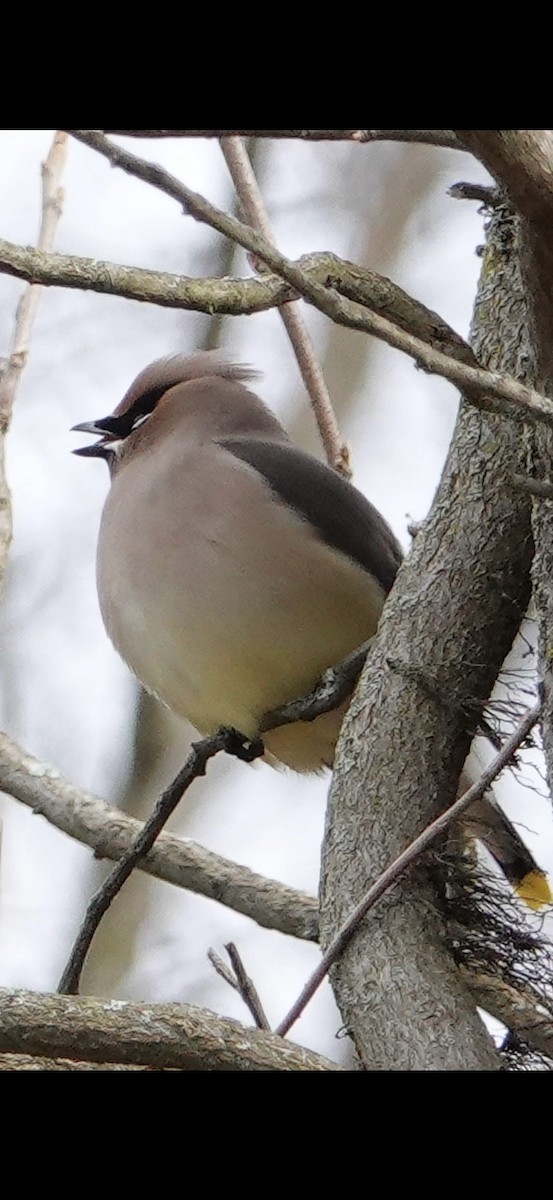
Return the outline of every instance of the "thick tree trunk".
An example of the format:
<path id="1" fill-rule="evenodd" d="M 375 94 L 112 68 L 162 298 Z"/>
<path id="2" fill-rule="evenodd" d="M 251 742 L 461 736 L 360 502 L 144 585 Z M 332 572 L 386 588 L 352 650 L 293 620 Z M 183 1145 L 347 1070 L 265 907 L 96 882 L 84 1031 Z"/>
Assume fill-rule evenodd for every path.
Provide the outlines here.
<path id="1" fill-rule="evenodd" d="M 536 361 L 535 386 L 553 400 L 553 130 L 474 130 L 457 132 L 467 148 L 477 155 L 507 193 L 513 206 L 520 215 L 520 259 Z M 539 637 L 540 677 L 544 685 L 544 708 L 542 724 L 548 783 L 551 791 L 553 776 L 553 506 L 550 500 L 538 498 L 533 502 L 532 521 L 535 551 L 532 573 Z M 553 437 L 549 428 L 538 426 L 529 430 L 528 472 L 539 480 L 553 481 Z"/>
<path id="2" fill-rule="evenodd" d="M 349 911 L 382 869 L 453 799 L 477 714 L 486 701 L 527 607 L 532 545 L 527 497 L 513 490 L 510 479 L 524 466 L 524 446 L 519 423 L 463 404 L 443 476 L 429 519 L 418 534 L 386 608 L 359 687 L 343 727 L 329 800 L 321 889 L 322 946 L 327 946 Z M 410 874 L 371 912 L 332 974 L 336 997 L 362 1063 L 368 1068 L 423 1069 L 494 1069 L 499 1060 L 447 947 L 444 925 L 428 875 L 422 868 Z M 533 383 L 525 306 L 516 251 L 516 225 L 509 211 L 497 209 L 491 219 L 475 311 L 473 346 L 481 363 Z"/>

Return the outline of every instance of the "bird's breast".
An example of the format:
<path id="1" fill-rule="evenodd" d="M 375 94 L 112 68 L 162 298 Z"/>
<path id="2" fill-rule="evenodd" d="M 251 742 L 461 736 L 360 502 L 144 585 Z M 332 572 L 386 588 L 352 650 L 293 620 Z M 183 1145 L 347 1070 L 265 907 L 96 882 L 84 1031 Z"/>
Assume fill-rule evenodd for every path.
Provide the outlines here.
<path id="1" fill-rule="evenodd" d="M 98 547 L 97 575 L 100 605 L 107 632 L 123 658 L 146 687 L 205 734 L 228 724 L 251 736 L 266 711 L 309 690 L 323 670 L 337 662 L 374 633 L 383 601 L 383 591 L 369 573 L 323 541 L 311 526 L 277 498 L 257 471 L 212 443 L 184 451 L 178 447 L 162 461 L 155 452 L 124 465 L 115 477 L 103 514 Z M 287 762 L 284 730 L 276 740 L 278 757 Z M 316 767 L 311 749 L 301 769 Z"/>

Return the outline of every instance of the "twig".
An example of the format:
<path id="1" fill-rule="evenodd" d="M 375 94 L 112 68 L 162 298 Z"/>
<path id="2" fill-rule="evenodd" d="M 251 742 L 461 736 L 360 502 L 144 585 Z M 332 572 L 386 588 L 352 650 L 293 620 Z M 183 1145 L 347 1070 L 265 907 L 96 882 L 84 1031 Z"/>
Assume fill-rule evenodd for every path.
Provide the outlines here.
<path id="1" fill-rule="evenodd" d="M 222 730 L 215 735 L 194 744 L 184 766 L 158 800 L 151 815 L 144 824 L 138 837 L 125 853 L 91 900 L 59 984 L 58 991 L 63 994 L 75 994 L 78 990 L 79 982 L 87 952 L 100 921 L 115 897 L 140 860 L 146 855 L 190 784 L 197 778 L 205 774 L 208 761 L 222 749 L 249 762 L 263 753 L 263 744 L 259 741 L 252 744 L 251 752 L 244 748 L 243 741 L 233 730 Z"/>
<path id="2" fill-rule="evenodd" d="M 234 943 L 228 943 L 225 947 L 231 961 L 233 971 L 228 967 L 212 947 L 208 952 L 208 957 L 217 973 L 235 990 L 239 993 L 251 1014 L 257 1027 L 270 1032 L 271 1028 L 265 1013 L 255 986 L 246 972 L 238 951 Z"/>
<path id="3" fill-rule="evenodd" d="M 329 393 L 298 303 L 287 303 L 279 308 L 280 315 L 293 348 L 304 384 L 310 398 L 328 463 L 347 477 L 351 477 L 348 446 L 342 440 Z M 264 205 L 262 196 L 244 144 L 239 137 L 222 137 L 220 141 L 221 148 L 234 183 L 243 213 L 249 224 L 260 231 L 267 240 L 274 243 L 274 235 Z"/>
<path id="4" fill-rule="evenodd" d="M 487 208 L 497 207 L 500 201 L 501 194 L 498 188 L 493 186 L 470 182 L 459 181 L 451 186 L 448 190 L 448 194 L 451 198 L 458 199 L 476 201 L 481 203 Z"/>
<path id="5" fill-rule="evenodd" d="M 84 963 L 94 935 L 103 916 L 133 870 L 150 850 L 163 827 L 186 791 L 194 780 L 204 774 L 209 760 L 222 750 L 249 762 L 263 754 L 264 748 L 260 738 L 250 743 L 234 730 L 224 730 L 193 745 L 186 763 L 169 786 L 160 796 L 151 815 L 144 824 L 139 835 L 89 902 L 84 918 L 59 984 L 58 991 L 63 994 L 75 994 L 78 990 Z M 303 701 L 295 702 L 294 716 L 290 714 L 293 706 L 288 705 L 267 715 L 260 724 L 261 733 L 299 719 L 311 720 L 337 706 L 352 690 L 352 678 L 357 678 L 367 653 L 368 642 L 336 667 L 326 672 L 319 684 Z M 305 716 L 301 714 L 305 703 Z"/>
<path id="6" fill-rule="evenodd" d="M 546 480 L 536 479 L 529 476 L 517 475 L 513 475 L 513 485 L 517 490 L 522 491 L 543 499 L 549 500 L 553 500 L 553 482 Z"/>
<path id="7" fill-rule="evenodd" d="M 233 972 L 216 951 L 213 947 L 209 947 L 207 954 L 208 958 L 218 975 L 232 988 L 237 991 L 239 990 L 237 980 Z"/>
<path id="8" fill-rule="evenodd" d="M 320 1055 L 266 1031 L 244 1026 L 237 1021 L 220 1017 L 202 1008 L 184 1004 L 158 1004 L 108 1000 L 92 997 L 70 997 L 4 988 L 0 990 L 0 1053 L 19 1053 L 76 1059 L 82 1061 L 137 1064 L 158 1069 L 205 1070 L 341 1070 L 339 1066 Z"/>
<path id="9" fill-rule="evenodd" d="M 335 667 L 330 668 L 325 672 L 312 691 L 307 695 L 268 712 L 260 723 L 259 730 L 261 734 L 276 728 L 302 721 L 310 722 L 334 708 L 338 707 L 353 691 L 365 662 L 371 642 L 370 638 Z"/>
<path id="10" fill-rule="evenodd" d="M 215 207 L 202 196 L 188 188 L 164 169 L 111 143 L 97 131 L 69 131 L 76 138 L 105 156 L 112 164 L 154 186 L 180 202 L 188 214 L 234 240 L 265 262 L 303 296 L 335 322 L 349 328 L 374 334 L 390 345 L 408 354 L 428 373 L 442 375 L 463 390 L 470 402 L 488 408 L 492 399 L 509 402 L 509 416 L 553 424 L 553 406 L 549 399 L 519 383 L 513 378 L 472 366 L 437 349 L 375 312 L 368 312 L 361 304 L 345 299 L 332 287 L 326 287 L 314 281 L 296 264 L 287 259 L 258 232 Z"/>
<path id="11" fill-rule="evenodd" d="M 452 130 L 274 130 L 269 131 L 263 130 L 103 130 L 108 134 L 147 138 L 206 138 L 234 136 L 248 138 L 294 139 L 308 141 L 343 141 L 364 144 L 383 141 L 401 142 L 436 146 L 442 148 L 463 149 Z"/>
<path id="12" fill-rule="evenodd" d="M 385 870 L 368 890 L 352 911 L 325 952 L 320 962 L 289 1012 L 275 1031 L 282 1036 L 286 1035 L 302 1013 L 329 971 L 346 949 L 367 913 L 382 896 L 430 846 L 434 840 L 459 818 L 472 803 L 481 798 L 504 768 L 510 763 L 541 715 L 542 705 L 541 700 L 528 710 L 492 762 L 473 785 L 442 814 L 431 823 Z"/>
<path id="13" fill-rule="evenodd" d="M 9 358 L 1 364 L 0 373 L 0 580 L 4 574 L 12 533 L 11 498 L 5 475 L 3 452 L 3 442 L 8 429 L 20 379 L 28 358 L 31 336 L 41 291 L 39 286 L 33 284 L 24 291 L 17 306 L 12 346 Z M 37 244 L 39 252 L 49 251 L 54 242 L 55 234 L 62 210 L 63 194 L 60 183 L 66 156 L 68 138 L 66 132 L 57 131 L 47 157 L 42 166 L 42 212 Z"/>

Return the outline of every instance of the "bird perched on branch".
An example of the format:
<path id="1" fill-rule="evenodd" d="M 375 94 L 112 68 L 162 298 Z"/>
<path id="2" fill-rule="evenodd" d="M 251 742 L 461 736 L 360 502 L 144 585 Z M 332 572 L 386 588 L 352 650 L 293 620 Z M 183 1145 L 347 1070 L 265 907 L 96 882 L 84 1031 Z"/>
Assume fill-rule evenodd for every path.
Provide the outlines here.
<path id="1" fill-rule="evenodd" d="M 255 374 L 210 352 L 158 360 L 143 370 L 111 415 L 73 427 L 99 436 L 99 441 L 74 453 L 107 460 L 112 483 L 103 513 L 98 544 L 97 577 L 100 606 L 106 629 L 117 650 L 145 686 L 205 735 L 227 726 L 253 738 L 265 713 L 309 692 L 326 669 L 335 665 L 373 635 L 402 558 L 400 547 L 380 513 L 344 477 L 293 446 L 275 416 L 247 385 Z M 299 722 L 264 734 L 265 748 L 275 760 L 303 773 L 330 767 L 347 703 L 309 723 Z M 485 839 L 508 879 L 536 907 L 550 898 L 545 879 L 512 826 L 496 806 L 487 805 L 494 836 Z"/>

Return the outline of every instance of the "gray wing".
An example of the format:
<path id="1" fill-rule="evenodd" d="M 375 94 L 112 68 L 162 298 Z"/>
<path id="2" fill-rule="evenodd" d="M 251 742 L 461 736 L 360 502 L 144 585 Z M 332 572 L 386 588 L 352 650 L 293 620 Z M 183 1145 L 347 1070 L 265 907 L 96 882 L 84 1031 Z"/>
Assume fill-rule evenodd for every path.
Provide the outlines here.
<path id="1" fill-rule="evenodd" d="M 308 454 L 288 444 L 251 439 L 218 439 L 218 444 L 251 466 L 261 474 L 277 496 L 311 523 L 325 541 L 355 561 L 377 579 L 386 594 L 390 591 L 402 558 L 402 551 L 391 530 L 376 508 L 346 479 Z"/>

